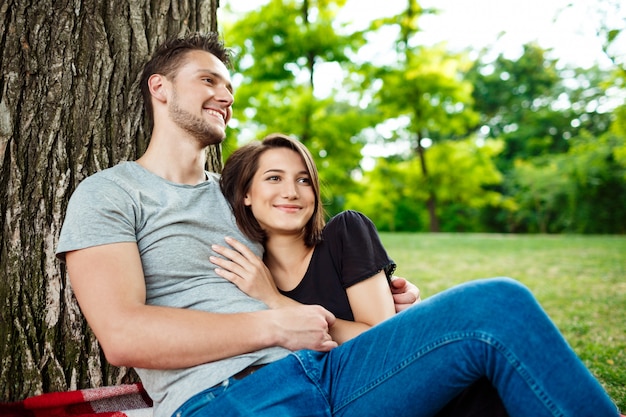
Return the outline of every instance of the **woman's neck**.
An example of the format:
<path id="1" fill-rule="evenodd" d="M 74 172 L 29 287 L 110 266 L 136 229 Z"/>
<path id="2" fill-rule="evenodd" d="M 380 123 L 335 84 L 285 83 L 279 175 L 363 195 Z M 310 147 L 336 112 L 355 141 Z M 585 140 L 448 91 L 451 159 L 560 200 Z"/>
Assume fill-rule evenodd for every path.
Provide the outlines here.
<path id="1" fill-rule="evenodd" d="M 278 288 L 284 291 L 289 291 L 294 289 L 302 280 L 308 268 L 314 248 L 306 246 L 302 237 L 288 236 L 270 237 L 265 244 L 265 253 L 264 260 L 271 273 Z"/>

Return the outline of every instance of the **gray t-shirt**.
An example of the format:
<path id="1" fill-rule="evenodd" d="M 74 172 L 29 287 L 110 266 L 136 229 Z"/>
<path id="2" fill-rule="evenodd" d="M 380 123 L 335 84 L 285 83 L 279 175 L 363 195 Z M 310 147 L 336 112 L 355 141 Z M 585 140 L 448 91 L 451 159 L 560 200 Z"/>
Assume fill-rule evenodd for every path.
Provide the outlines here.
<path id="1" fill-rule="evenodd" d="M 259 256 L 263 249 L 245 237 L 238 229 L 229 206 L 219 188 L 218 175 L 207 172 L 208 180 L 195 186 L 172 183 L 148 171 L 135 162 L 123 162 L 116 166 L 97 173 L 82 181 L 70 199 L 57 250 L 57 256 L 63 261 L 65 252 L 100 245 L 123 242 L 137 242 L 145 277 L 148 304 L 194 309 L 222 313 L 248 312 L 268 309 L 265 304 L 248 296 L 231 283 L 214 273 L 215 266 L 207 259 L 214 253 L 210 247 L 214 243 L 225 245 L 224 236 L 231 236 L 247 245 Z M 185 369 L 167 370 L 136 369 L 147 391 L 155 403 L 155 417 L 171 416 L 175 409 L 193 395 L 220 382 L 252 364 L 270 363 L 290 353 L 284 349 L 276 347 Z"/>

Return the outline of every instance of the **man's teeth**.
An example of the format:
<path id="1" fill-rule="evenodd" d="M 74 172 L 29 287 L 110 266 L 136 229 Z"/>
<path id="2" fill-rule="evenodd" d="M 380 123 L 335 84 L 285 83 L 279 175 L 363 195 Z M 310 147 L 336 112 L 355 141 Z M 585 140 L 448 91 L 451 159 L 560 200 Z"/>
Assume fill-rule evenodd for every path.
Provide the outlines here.
<path id="1" fill-rule="evenodd" d="M 221 113 L 214 110 L 209 110 L 211 109 L 207 110 L 207 112 L 211 114 L 221 118 L 223 119 L 223 115 Z"/>

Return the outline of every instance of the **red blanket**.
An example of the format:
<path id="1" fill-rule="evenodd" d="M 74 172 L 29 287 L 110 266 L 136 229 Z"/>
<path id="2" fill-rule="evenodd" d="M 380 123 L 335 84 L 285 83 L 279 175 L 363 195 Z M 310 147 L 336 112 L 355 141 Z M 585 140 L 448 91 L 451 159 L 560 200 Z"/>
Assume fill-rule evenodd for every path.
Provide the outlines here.
<path id="1" fill-rule="evenodd" d="M 144 390 L 141 383 L 132 384 L 73 391 L 49 393 L 31 397 L 16 403 L 0 404 L 0 416 L 5 417 L 152 417 L 152 401 Z"/>

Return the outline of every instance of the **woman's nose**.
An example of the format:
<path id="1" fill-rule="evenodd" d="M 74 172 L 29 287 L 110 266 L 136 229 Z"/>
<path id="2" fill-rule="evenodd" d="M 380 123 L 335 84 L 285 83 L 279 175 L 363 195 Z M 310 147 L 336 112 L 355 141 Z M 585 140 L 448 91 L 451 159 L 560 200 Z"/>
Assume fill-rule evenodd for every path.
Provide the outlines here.
<path id="1" fill-rule="evenodd" d="M 282 191 L 285 198 L 293 199 L 298 197 L 298 193 L 297 188 L 294 184 L 288 183 L 284 183 L 284 186 Z"/>

